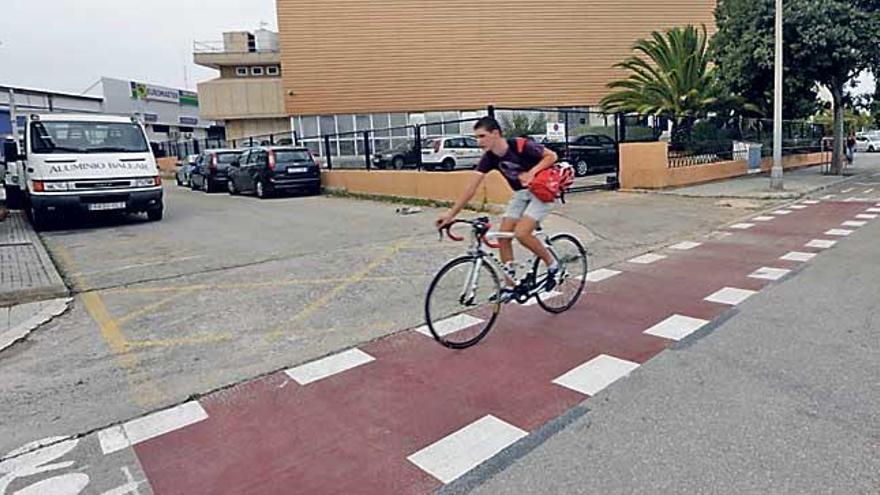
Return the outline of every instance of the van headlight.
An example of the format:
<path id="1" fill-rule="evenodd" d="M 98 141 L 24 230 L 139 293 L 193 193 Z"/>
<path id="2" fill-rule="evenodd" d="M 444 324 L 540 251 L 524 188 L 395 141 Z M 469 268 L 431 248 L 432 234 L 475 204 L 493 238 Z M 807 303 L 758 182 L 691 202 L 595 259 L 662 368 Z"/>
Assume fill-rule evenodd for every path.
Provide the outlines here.
<path id="1" fill-rule="evenodd" d="M 44 182 L 43 186 L 44 191 L 66 191 L 70 190 L 70 182 Z"/>
<path id="2" fill-rule="evenodd" d="M 134 182 L 134 187 L 153 187 L 157 185 L 157 177 L 152 177 L 150 178 L 146 178 L 136 179 Z"/>

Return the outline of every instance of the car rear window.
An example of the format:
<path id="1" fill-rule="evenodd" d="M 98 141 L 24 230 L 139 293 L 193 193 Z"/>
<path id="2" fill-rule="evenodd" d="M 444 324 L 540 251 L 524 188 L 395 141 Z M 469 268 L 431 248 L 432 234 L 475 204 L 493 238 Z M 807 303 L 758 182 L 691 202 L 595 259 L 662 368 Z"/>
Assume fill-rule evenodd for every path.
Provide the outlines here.
<path id="1" fill-rule="evenodd" d="M 229 164 L 235 162 L 240 155 L 239 153 L 218 153 L 218 162 L 222 164 Z"/>
<path id="2" fill-rule="evenodd" d="M 312 160 L 310 154 L 306 151 L 275 151 L 275 157 L 276 161 L 280 163 L 303 162 L 311 162 Z"/>

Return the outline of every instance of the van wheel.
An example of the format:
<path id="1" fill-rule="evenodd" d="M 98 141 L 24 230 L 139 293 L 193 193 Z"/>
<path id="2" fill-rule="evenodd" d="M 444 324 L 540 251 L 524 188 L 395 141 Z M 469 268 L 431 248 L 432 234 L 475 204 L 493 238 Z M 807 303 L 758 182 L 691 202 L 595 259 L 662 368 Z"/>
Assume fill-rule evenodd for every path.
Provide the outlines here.
<path id="1" fill-rule="evenodd" d="M 147 216 L 150 221 L 159 221 L 163 219 L 164 213 L 164 208 L 157 208 L 147 211 Z"/>
<path id="2" fill-rule="evenodd" d="M 455 161 L 451 159 L 447 158 L 442 163 L 443 168 L 448 171 L 451 171 L 455 169 Z"/>
<path id="3" fill-rule="evenodd" d="M 35 231 L 41 231 L 46 227 L 46 222 L 45 213 L 44 213 L 31 205 L 28 205 L 26 212 L 28 218 L 32 226 Z"/>
<path id="4" fill-rule="evenodd" d="M 22 209 L 22 194 L 20 189 L 16 187 L 5 186 L 6 200 L 6 207 L 9 209 Z"/>

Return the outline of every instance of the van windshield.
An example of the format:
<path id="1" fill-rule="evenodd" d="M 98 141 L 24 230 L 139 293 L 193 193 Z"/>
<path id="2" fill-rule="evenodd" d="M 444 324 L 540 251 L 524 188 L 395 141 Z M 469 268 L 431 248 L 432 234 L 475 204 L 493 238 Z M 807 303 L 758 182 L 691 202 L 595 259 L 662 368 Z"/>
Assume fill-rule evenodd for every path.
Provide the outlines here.
<path id="1" fill-rule="evenodd" d="M 32 151 L 37 154 L 54 153 L 105 153 L 112 152 L 141 153 L 148 152 L 149 149 L 140 126 L 133 123 L 73 122 L 49 121 L 51 122 L 31 122 L 30 132 Z"/>

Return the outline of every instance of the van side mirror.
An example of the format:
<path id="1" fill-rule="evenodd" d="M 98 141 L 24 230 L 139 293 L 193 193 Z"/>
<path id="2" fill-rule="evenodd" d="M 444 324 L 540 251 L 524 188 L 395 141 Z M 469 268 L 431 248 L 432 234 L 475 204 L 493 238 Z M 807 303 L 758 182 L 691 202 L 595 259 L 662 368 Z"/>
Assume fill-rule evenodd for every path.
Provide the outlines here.
<path id="1" fill-rule="evenodd" d="M 6 162 L 12 162 L 20 160 L 24 157 L 18 152 L 18 147 L 15 141 L 10 141 L 8 140 L 3 142 L 3 154 L 5 158 Z"/>

